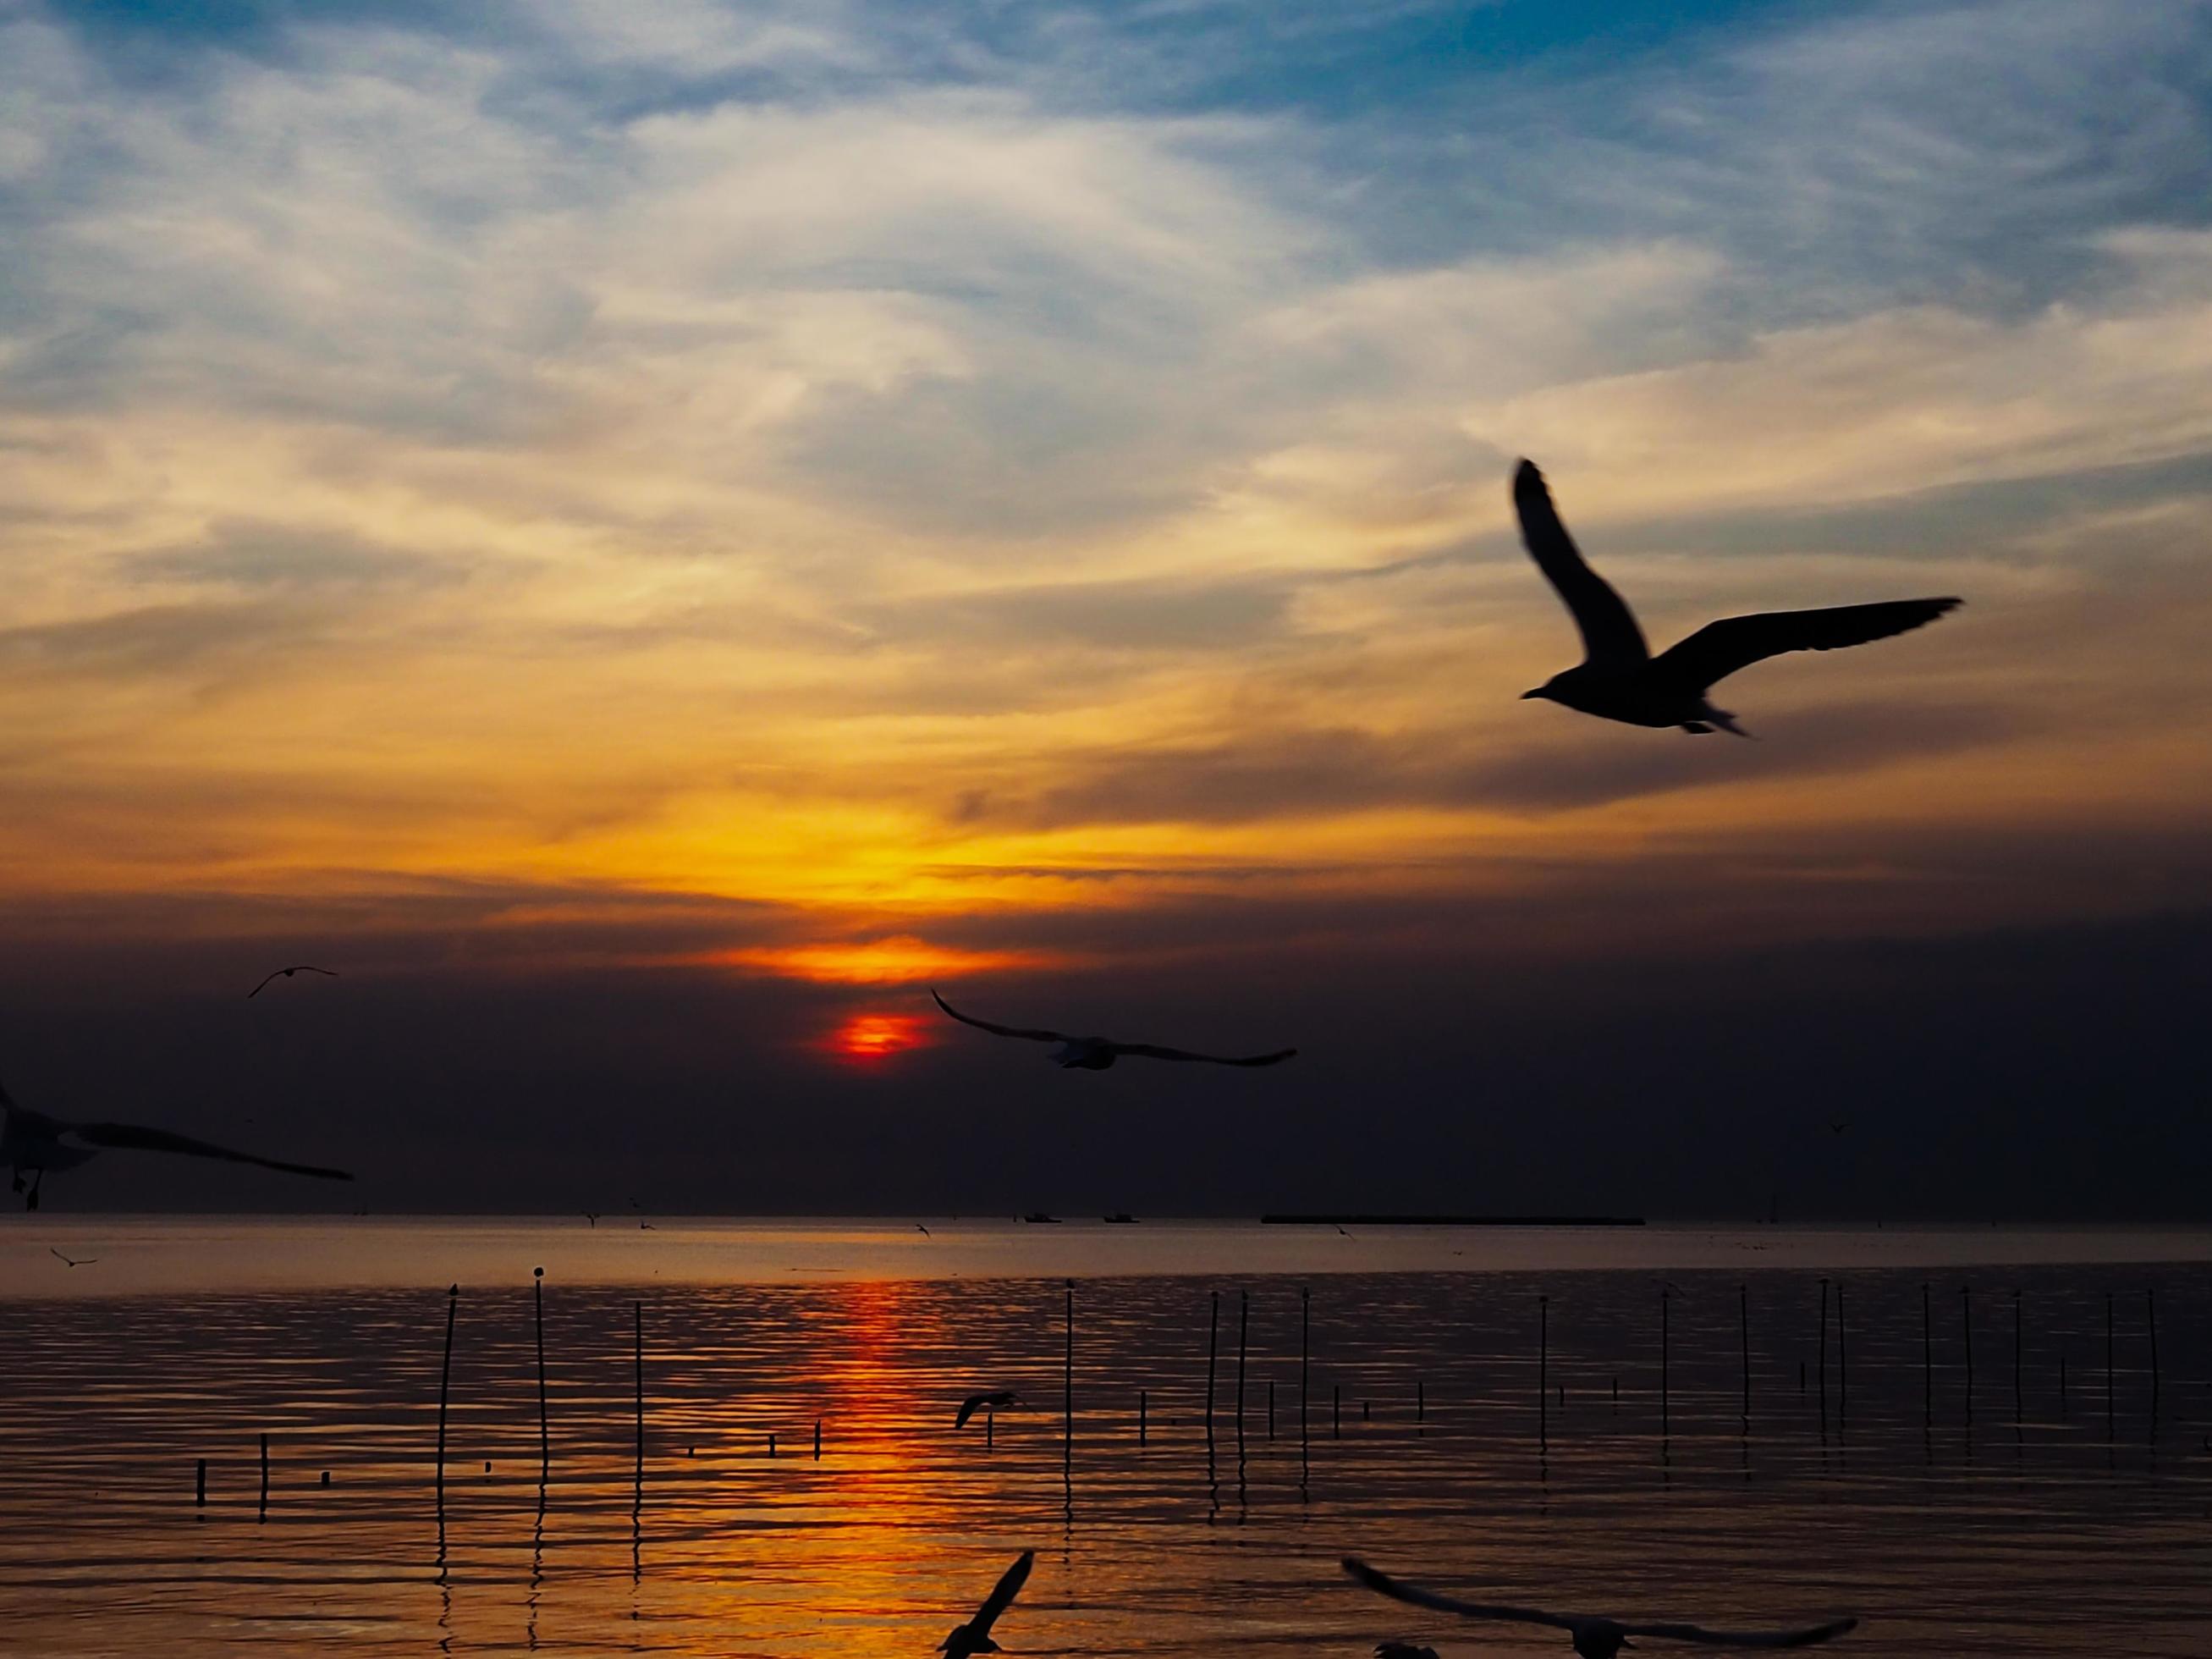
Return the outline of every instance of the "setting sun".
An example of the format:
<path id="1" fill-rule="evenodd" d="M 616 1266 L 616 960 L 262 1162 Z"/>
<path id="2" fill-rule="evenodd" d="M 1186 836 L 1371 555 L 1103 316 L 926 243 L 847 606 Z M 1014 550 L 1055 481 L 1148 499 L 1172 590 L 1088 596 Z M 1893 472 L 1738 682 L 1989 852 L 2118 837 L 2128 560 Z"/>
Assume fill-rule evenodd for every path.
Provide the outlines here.
<path id="1" fill-rule="evenodd" d="M 864 1012 L 851 1015 L 833 1031 L 826 1043 L 830 1051 L 846 1060 L 865 1064 L 877 1062 L 899 1053 L 927 1045 L 924 1020 L 916 1015 Z"/>

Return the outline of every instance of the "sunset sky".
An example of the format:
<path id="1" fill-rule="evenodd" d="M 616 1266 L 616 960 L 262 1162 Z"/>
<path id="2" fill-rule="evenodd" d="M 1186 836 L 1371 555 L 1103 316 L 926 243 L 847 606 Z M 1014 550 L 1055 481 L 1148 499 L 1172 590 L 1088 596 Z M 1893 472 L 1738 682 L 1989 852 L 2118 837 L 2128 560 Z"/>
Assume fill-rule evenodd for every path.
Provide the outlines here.
<path id="1" fill-rule="evenodd" d="M 1157 3 L 42 3 L 0 0 L 0 1076 L 46 1110 L 146 1120 L 362 1170 L 342 1205 L 695 1209 L 1437 1207 L 1881 1213 L 2207 1213 L 2204 1018 L 2212 947 L 2212 8 L 2189 3 L 1961 6 Z M 1571 623 L 1518 546 L 1507 483 L 1525 453 L 1658 644 L 1742 610 L 1956 592 L 1957 616 L 1894 641 L 1750 669 L 1722 696 L 1759 742 L 1610 726 L 1518 696 L 1578 655 Z M 929 984 L 988 1018 L 1229 1049 L 1300 1046 L 1277 1072 L 1075 1074 L 934 1016 Z M 116 1157 L 55 1183 L 52 1203 L 309 1205 L 331 1192 Z M 242 994 L 270 967 L 304 959 L 343 975 Z"/>

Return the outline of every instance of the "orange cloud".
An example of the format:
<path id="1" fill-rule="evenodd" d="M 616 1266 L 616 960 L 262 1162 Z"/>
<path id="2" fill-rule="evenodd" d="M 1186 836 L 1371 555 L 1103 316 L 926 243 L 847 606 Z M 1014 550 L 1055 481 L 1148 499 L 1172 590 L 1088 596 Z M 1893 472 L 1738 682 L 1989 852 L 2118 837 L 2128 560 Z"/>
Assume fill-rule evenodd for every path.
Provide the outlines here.
<path id="1" fill-rule="evenodd" d="M 774 975 L 820 983 L 852 984 L 903 984 L 995 971 L 1066 966 L 1070 959 L 1058 953 L 1016 950 L 969 951 L 934 945 L 911 934 L 875 939 L 793 946 L 749 947 L 709 953 L 703 960 L 714 964 L 763 970 Z"/>

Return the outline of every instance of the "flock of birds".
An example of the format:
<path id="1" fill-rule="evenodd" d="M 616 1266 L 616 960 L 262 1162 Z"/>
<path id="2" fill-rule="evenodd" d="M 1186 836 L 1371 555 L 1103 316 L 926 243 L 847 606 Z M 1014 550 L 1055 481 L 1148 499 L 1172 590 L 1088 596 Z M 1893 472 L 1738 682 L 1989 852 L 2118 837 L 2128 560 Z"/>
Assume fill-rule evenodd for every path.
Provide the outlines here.
<path id="1" fill-rule="evenodd" d="M 1717 1630 L 1680 1621 L 1629 1622 L 1602 1615 L 1555 1613 L 1540 1609 L 1465 1601 L 1395 1579 L 1354 1557 L 1345 1557 L 1341 1567 L 1353 1580 L 1383 1596 L 1407 1604 L 1473 1620 L 1529 1624 L 1565 1630 L 1579 1659 L 1613 1659 L 1625 1649 L 1634 1649 L 1636 1637 L 1705 1646 L 1793 1648 L 1820 1644 L 1853 1630 L 1858 1621 L 1851 1617 L 1784 1630 L 1750 1632 Z M 1035 1552 L 1026 1550 L 1006 1569 L 973 1617 L 950 1631 L 938 1650 L 953 1659 L 1003 1650 L 990 1634 L 994 1625 L 1007 1611 L 1032 1573 Z M 1435 1649 L 1396 1640 L 1376 1644 L 1376 1659 L 1438 1659 Z"/>
<path id="2" fill-rule="evenodd" d="M 1957 597 L 1926 598 L 1734 617 L 1711 623 L 1654 657 L 1631 609 L 1587 563 L 1560 519 L 1541 472 L 1524 459 L 1513 477 L 1513 499 L 1527 550 L 1570 611 L 1583 643 L 1583 660 L 1522 695 L 1624 724 L 1703 734 L 1717 730 L 1747 737 L 1733 713 L 1713 705 L 1710 692 L 1720 681 L 1762 659 L 1801 650 L 1834 650 L 1890 637 L 1936 621 L 1962 603 Z M 70 1122 L 21 1106 L 0 1085 L 0 1153 L 28 1208 L 37 1209 L 46 1175 L 76 1168 L 103 1150 L 149 1151 L 234 1162 L 323 1180 L 352 1180 L 345 1170 L 262 1157 L 156 1127 L 111 1121 Z M 1638 1638 L 1713 1645 L 1789 1648 L 1821 1644 L 1855 1627 L 1851 1619 L 1784 1631 L 1741 1632 L 1459 1601 L 1393 1578 L 1350 1557 L 1344 1570 L 1364 1587 L 1403 1603 L 1472 1620 L 1522 1622 L 1565 1630 L 1582 1659 L 1612 1659 Z M 962 1012 L 933 990 L 938 1006 L 951 1019 L 998 1036 L 1054 1045 L 1052 1061 L 1063 1069 L 1105 1071 L 1124 1057 L 1264 1068 L 1295 1057 L 1294 1047 L 1253 1055 L 1224 1055 L 1047 1029 L 1004 1025 Z M 939 1650 L 956 1659 L 1001 1651 L 991 1632 L 1029 1580 L 1035 1553 L 1025 1551 L 1004 1573 L 975 1614 L 948 1633 Z M 973 1395 L 959 1405 L 955 1427 L 963 1427 L 975 1413 L 1018 1403 L 1010 1389 Z M 246 996 L 256 999 L 274 981 L 306 973 L 337 978 L 332 969 L 301 963 L 272 970 Z M 1433 1649 L 1391 1641 L 1377 1645 L 1377 1659 L 1437 1659 Z M 70 1268 L 92 1262 L 53 1251 Z"/>

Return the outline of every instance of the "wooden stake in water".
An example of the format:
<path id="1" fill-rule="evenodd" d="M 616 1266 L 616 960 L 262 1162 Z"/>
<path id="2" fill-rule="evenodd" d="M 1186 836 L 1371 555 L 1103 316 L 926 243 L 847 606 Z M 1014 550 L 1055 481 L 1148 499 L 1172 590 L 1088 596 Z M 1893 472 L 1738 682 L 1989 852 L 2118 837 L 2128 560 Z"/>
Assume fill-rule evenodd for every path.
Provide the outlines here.
<path id="1" fill-rule="evenodd" d="M 269 1480 L 269 1436 L 264 1431 L 259 1436 L 259 1462 L 260 1481 L 259 1504 L 260 1518 L 264 1520 L 268 1500 Z"/>
<path id="2" fill-rule="evenodd" d="M 1826 1362 L 1829 1280 L 1824 1277 L 1819 1280 L 1820 1293 L 1818 1337 L 1818 1406 L 1821 1434 L 1825 1441 L 1827 1419 Z"/>
<path id="3" fill-rule="evenodd" d="M 1139 1390 L 1139 1421 L 1140 1445 L 1146 1443 L 1148 1439 L 1148 1398 L 1146 1391 Z"/>
<path id="4" fill-rule="evenodd" d="M 1418 1378 L 1416 1383 L 1417 1398 L 1416 1401 L 1417 1410 L 1416 1413 L 1417 1425 L 1425 1425 L 1425 1382 Z"/>
<path id="5" fill-rule="evenodd" d="M 1539 1374 L 1540 1437 L 1540 1450 L 1548 1447 L 1548 1296 L 1540 1294 L 1540 1370 Z"/>
<path id="6" fill-rule="evenodd" d="M 1310 1374 L 1310 1287 L 1301 1286 L 1300 1425 L 1301 1455 L 1301 1488 L 1304 1487 L 1310 1461 L 1308 1418 L 1308 1407 Z"/>
<path id="7" fill-rule="evenodd" d="M 2145 1294 L 2147 1322 L 2151 1372 L 2151 1413 L 2154 1433 L 2159 1407 L 2160 1383 L 2160 1368 L 2154 1297 L 2154 1291 L 2147 1288 Z"/>
<path id="8" fill-rule="evenodd" d="M 1932 1431 L 1932 1305 L 1930 1286 L 1923 1281 L 1923 1431 Z"/>
<path id="9" fill-rule="evenodd" d="M 1844 1287 L 1839 1281 L 1836 1287 L 1836 1326 L 1838 1360 L 1838 1432 L 1842 1433 L 1848 1417 L 1848 1350 Z"/>
<path id="10" fill-rule="evenodd" d="M 1236 1429 L 1240 1463 L 1244 1455 L 1245 1434 L 1244 1405 L 1249 1331 L 1249 1291 L 1239 1290 L 1239 1344 L 1237 1359 L 1236 1398 Z"/>
<path id="11" fill-rule="evenodd" d="M 435 1485 L 437 1508 L 442 1516 L 447 1449 L 447 1406 L 458 1287 L 456 1284 L 448 1287 L 448 1308 L 440 1392 Z"/>
<path id="12" fill-rule="evenodd" d="M 2114 1438 L 2115 1413 L 2115 1378 L 2113 1295 L 2109 1291 L 2106 1294 L 2106 1394 L 2108 1443 Z"/>
<path id="13" fill-rule="evenodd" d="M 2024 1412 L 2023 1364 L 2023 1326 L 2022 1292 L 2017 1289 L 2014 1292 L 2014 1421 L 2016 1431 L 2021 1428 Z"/>
<path id="14" fill-rule="evenodd" d="M 205 1502 L 207 1462 L 203 1458 L 197 1461 L 195 1507 L 204 1507 Z"/>
<path id="15" fill-rule="evenodd" d="M 1662 1285 L 1661 1297 L 1662 1319 L 1662 1371 L 1661 1384 L 1662 1440 L 1669 1438 L 1671 1431 L 1670 1401 L 1671 1341 L 1670 1338 L 1669 1289 Z"/>
<path id="16" fill-rule="evenodd" d="M 634 1398 L 635 1465 L 641 1486 L 645 1441 L 642 1385 L 642 1337 L 641 1300 L 634 1303 Z"/>
<path id="17" fill-rule="evenodd" d="M 548 1416 L 542 1297 L 544 1269 L 538 1266 L 533 1269 L 535 1324 L 541 1431 L 541 1486 L 550 1475 L 550 1421 Z"/>
<path id="18" fill-rule="evenodd" d="M 1267 1438 L 1272 1442 L 1275 1437 L 1276 1414 L 1275 1410 L 1275 1381 L 1270 1378 L 1266 1384 L 1267 1420 Z"/>
<path id="19" fill-rule="evenodd" d="M 1218 1291 L 1210 1292 L 1207 1380 L 1205 1419 L 1206 1439 L 1210 1449 L 1215 1440 L 1213 1406 L 1215 1399 L 1218 1351 Z"/>
<path id="20" fill-rule="evenodd" d="M 1965 1419 L 1971 1428 L 1973 1413 L 1974 1385 L 1973 1353 L 1972 1344 L 1971 1307 L 1971 1286 L 1961 1285 L 1962 1346 L 1965 1368 Z"/>
<path id="21" fill-rule="evenodd" d="M 1751 1399 L 1751 1372 L 1749 1358 L 1748 1329 L 1747 1286 L 1740 1284 L 1739 1291 L 1740 1310 L 1740 1346 L 1741 1366 L 1741 1413 L 1744 1426 L 1747 1431 Z"/>
<path id="22" fill-rule="evenodd" d="M 1072 1479 L 1072 1461 L 1073 1410 L 1073 1361 L 1074 1327 L 1073 1299 L 1073 1282 L 1072 1279 L 1065 1281 L 1064 1409 L 1063 1468 L 1064 1483 Z"/>
<path id="23" fill-rule="evenodd" d="M 823 1423 L 821 1419 L 817 1418 L 814 1426 L 813 1446 L 813 1461 L 820 1461 L 822 1455 L 823 1436 Z"/>

